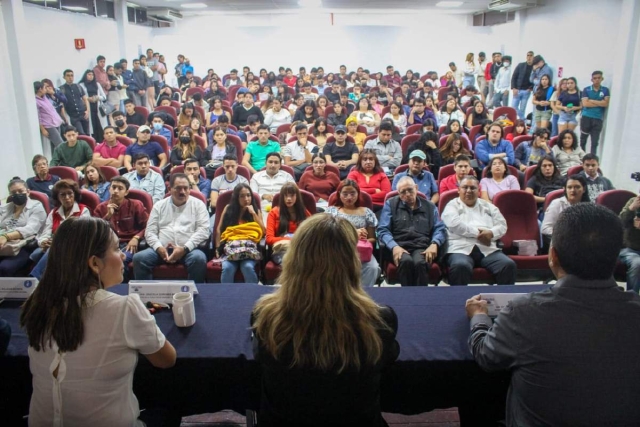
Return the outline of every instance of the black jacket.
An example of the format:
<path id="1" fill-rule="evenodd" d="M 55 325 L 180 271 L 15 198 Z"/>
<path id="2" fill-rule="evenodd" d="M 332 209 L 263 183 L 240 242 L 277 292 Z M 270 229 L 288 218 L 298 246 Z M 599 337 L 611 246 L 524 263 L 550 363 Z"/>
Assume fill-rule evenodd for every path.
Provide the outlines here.
<path id="1" fill-rule="evenodd" d="M 511 89 L 526 90 L 533 89 L 533 85 L 530 81 L 530 77 L 532 70 L 532 65 L 529 65 L 525 62 L 518 64 L 513 72 L 511 82 Z"/>

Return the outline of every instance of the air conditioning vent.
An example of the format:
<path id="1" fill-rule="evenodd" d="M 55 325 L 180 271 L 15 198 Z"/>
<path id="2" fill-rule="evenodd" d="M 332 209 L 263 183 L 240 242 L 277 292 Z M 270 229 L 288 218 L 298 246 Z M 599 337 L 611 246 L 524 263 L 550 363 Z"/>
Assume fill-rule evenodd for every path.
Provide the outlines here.
<path id="1" fill-rule="evenodd" d="M 488 9 L 492 11 L 500 11 L 502 12 L 507 11 L 511 11 L 535 7 L 539 4 L 537 0 L 492 0 L 489 4 Z"/>
<path id="2" fill-rule="evenodd" d="M 182 20 L 183 16 L 178 12 L 170 9 L 164 8 L 148 8 L 147 11 L 147 16 L 151 18 L 156 18 L 156 20 L 176 22 L 175 21 Z"/>

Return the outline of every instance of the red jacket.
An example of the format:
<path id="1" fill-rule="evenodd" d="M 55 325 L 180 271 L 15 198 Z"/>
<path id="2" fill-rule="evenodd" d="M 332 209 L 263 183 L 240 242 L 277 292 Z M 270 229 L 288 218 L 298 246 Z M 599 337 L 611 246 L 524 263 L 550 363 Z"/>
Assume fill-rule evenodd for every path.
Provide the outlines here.
<path id="1" fill-rule="evenodd" d="M 280 223 L 280 216 L 279 207 L 273 207 L 269 213 L 267 219 L 266 233 L 265 236 L 267 245 L 271 246 L 277 242 L 283 240 L 290 240 L 290 238 L 281 236 L 276 236 L 278 231 Z M 287 232 L 293 234 L 296 230 L 298 225 L 295 221 L 290 221 Z M 305 209 L 305 215 L 308 217 L 312 215 Z"/>
<path id="2" fill-rule="evenodd" d="M 297 78 L 296 76 L 292 76 L 290 77 L 286 76 L 283 78 L 283 82 L 288 86 L 292 88 L 294 88 L 296 84 Z"/>
<path id="3" fill-rule="evenodd" d="M 493 63 L 492 61 L 489 61 L 486 66 L 484 74 L 486 82 L 492 80 L 490 73 L 490 70 Z"/>
<path id="4" fill-rule="evenodd" d="M 53 211 L 52 218 L 52 234 L 56 234 L 55 233 L 63 220 L 62 216 L 58 213 L 58 209 L 57 209 Z M 88 206 L 78 203 L 79 210 L 78 211 L 71 214 L 71 217 L 79 217 L 85 209 L 91 210 L 87 207 Z"/>
<path id="5" fill-rule="evenodd" d="M 373 203 L 377 205 L 383 205 L 385 196 L 391 191 L 391 185 L 385 173 L 381 171 L 371 176 L 367 183 L 367 178 L 361 173 L 354 169 L 352 169 L 347 178 L 356 181 L 361 191 L 371 195 Z M 378 192 L 375 190 L 381 190 Z"/>

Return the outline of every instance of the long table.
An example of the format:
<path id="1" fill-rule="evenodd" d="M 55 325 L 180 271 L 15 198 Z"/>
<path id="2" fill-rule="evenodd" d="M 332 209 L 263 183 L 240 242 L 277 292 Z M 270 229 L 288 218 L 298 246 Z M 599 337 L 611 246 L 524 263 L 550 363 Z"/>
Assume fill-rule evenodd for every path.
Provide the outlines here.
<path id="1" fill-rule="evenodd" d="M 385 287 L 366 289 L 378 303 L 392 306 L 398 315 L 399 327 L 397 338 L 401 349 L 398 361 L 383 374 L 381 401 L 383 412 L 415 414 L 439 408 L 458 407 L 462 425 L 489 425 L 504 416 L 504 405 L 509 379 L 508 373 L 486 373 L 477 366 L 466 344 L 470 326 L 463 307 L 467 298 L 487 290 L 487 287 L 410 287 L 400 288 Z M 166 370 L 156 369 L 141 355 L 134 377 L 134 390 L 142 408 L 162 408 L 183 416 L 229 409 L 241 412 L 259 407 L 260 389 L 260 367 L 253 359 L 249 323 L 250 313 L 255 302 L 261 295 L 273 291 L 272 287 L 247 284 L 204 284 L 198 286 L 199 294 L 195 299 L 197 323 L 189 328 L 176 328 L 171 312 L 161 311 L 155 315 L 159 327 L 175 347 L 178 355 L 176 366 Z M 28 339 L 19 326 L 20 302 L 6 301 L 0 304 L 0 316 L 9 322 L 13 330 L 8 355 L 0 358 L 0 413 L 4 420 L 12 420 L 7 425 L 20 425 L 22 417 L 27 414 L 31 390 L 31 376 L 28 363 Z M 540 285 L 494 286 L 492 292 L 531 292 L 549 288 Z M 128 291 L 124 284 L 110 289 L 121 295 Z"/>

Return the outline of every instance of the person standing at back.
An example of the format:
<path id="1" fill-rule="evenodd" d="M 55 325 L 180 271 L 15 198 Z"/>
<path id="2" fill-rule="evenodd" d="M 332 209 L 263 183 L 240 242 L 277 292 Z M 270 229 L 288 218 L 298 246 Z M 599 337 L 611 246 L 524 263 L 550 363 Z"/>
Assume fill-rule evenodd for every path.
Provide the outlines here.
<path id="1" fill-rule="evenodd" d="M 640 419 L 640 380 L 640 364 L 637 359 L 640 349 L 637 327 L 640 322 L 640 295 L 620 289 L 613 276 L 618 254 L 624 241 L 621 220 L 607 208 L 589 203 L 580 203 L 564 210 L 555 224 L 549 256 L 549 265 L 558 282 L 549 289 L 515 298 L 502 310 L 493 322 L 487 314 L 487 302 L 477 295 L 466 301 L 467 316 L 471 319 L 470 349 L 480 367 L 488 371 L 511 370 L 511 382 L 507 399 L 506 426 L 607 426 L 626 427 L 637 426 Z"/>
<path id="2" fill-rule="evenodd" d="M 587 140 L 591 136 L 591 146 L 590 153 L 596 154 L 603 125 L 605 109 L 609 106 L 610 92 L 608 88 L 601 85 L 602 81 L 604 80 L 602 71 L 593 71 L 591 81 L 594 84 L 583 89 L 582 96 L 582 116 L 580 124 L 581 129 L 580 144 L 582 149 L 586 151 Z"/>
<path id="3" fill-rule="evenodd" d="M 513 96 L 511 106 L 517 111 L 518 119 L 523 120 L 525 119 L 525 112 L 528 101 L 533 89 L 533 84 L 529 81 L 533 67 L 533 59 L 534 53 L 530 50 L 526 55 L 526 61 L 518 64 L 513 72 L 511 79 L 511 85 Z"/>

